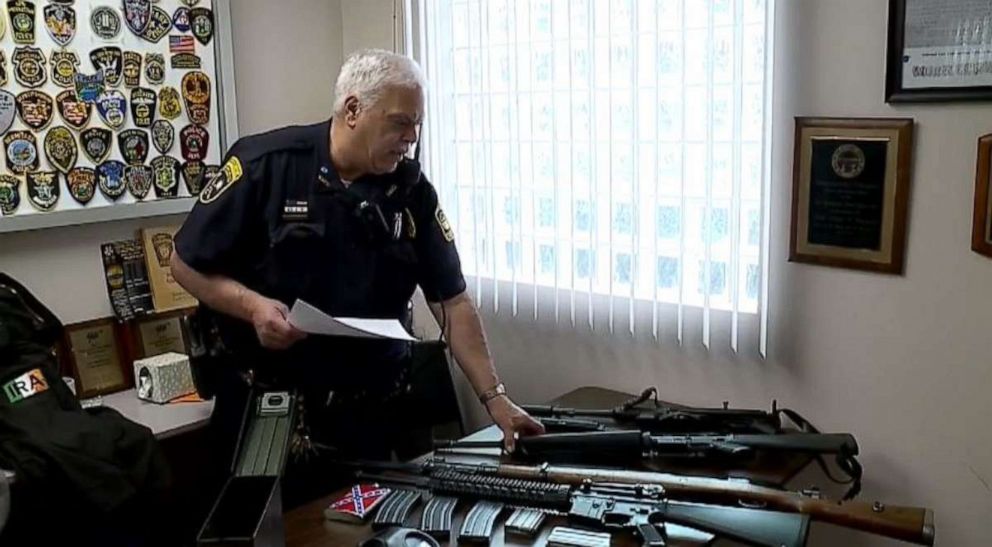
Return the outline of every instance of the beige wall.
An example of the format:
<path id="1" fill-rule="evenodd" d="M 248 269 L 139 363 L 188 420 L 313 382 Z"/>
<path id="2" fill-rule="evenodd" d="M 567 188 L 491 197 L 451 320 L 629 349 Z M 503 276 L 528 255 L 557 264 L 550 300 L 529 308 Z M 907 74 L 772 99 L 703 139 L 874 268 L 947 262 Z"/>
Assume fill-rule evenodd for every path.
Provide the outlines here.
<path id="1" fill-rule="evenodd" d="M 332 83 L 341 63 L 341 12 L 338 0 L 293 0 L 286 2 L 273 2 L 269 0 L 232 0 L 231 4 L 237 92 L 237 111 L 241 134 L 248 134 L 295 122 L 311 122 L 329 117 L 332 100 Z M 100 243 L 133 236 L 139 227 L 182 222 L 183 215 L 78 226 L 0 235 L 0 269 L 14 276 L 35 292 L 65 322 L 74 322 L 112 314 L 103 282 L 99 251 Z"/>
<path id="2" fill-rule="evenodd" d="M 584 326 L 555 325 L 551 307 L 541 308 L 541 319 L 534 321 L 529 290 L 522 299 L 518 317 L 509 317 L 506 294 L 502 294 L 500 314 L 493 313 L 492 298 L 484 297 L 483 308 L 491 345 L 504 380 L 519 401 L 537 402 L 582 385 L 600 385 L 630 391 L 657 384 L 664 399 L 712 406 L 727 400 L 737 405 L 766 408 L 772 398 L 803 413 L 823 430 L 853 432 L 860 442 L 866 475 L 863 499 L 879 498 L 893 504 L 926 505 L 936 510 L 937 546 L 982 546 L 992 544 L 992 363 L 989 326 L 992 322 L 992 261 L 969 251 L 976 137 L 992 131 L 992 111 L 987 104 L 924 105 L 891 107 L 883 101 L 886 0 L 778 0 L 778 8 L 771 258 L 771 355 L 767 362 L 756 358 L 752 347 L 735 356 L 729 349 L 727 329 L 714 330 L 712 351 L 701 348 L 699 315 L 689 314 L 686 344 L 678 348 L 671 332 L 665 332 L 660 343 L 642 334 L 631 340 L 622 322 L 614 335 L 604 332 L 601 314 L 596 333 Z M 795 115 L 915 117 L 917 123 L 905 276 L 891 276 L 787 263 L 793 121 Z M 897 542 L 815 524 L 810 545 L 901 545 Z"/>

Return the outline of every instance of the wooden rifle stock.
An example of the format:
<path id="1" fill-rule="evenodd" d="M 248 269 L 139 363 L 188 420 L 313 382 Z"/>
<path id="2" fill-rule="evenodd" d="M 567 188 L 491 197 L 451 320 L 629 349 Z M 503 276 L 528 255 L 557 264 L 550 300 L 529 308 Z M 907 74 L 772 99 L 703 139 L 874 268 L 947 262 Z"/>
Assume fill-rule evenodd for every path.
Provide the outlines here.
<path id="1" fill-rule="evenodd" d="M 650 484 L 663 486 L 667 496 L 673 499 L 727 504 L 731 503 L 753 508 L 763 508 L 809 515 L 811 519 L 917 544 L 933 546 L 935 533 L 932 510 L 926 508 L 895 506 L 885 504 L 854 501 L 839 502 L 822 499 L 801 494 L 737 481 L 676 475 L 666 473 L 548 465 L 530 466 L 511 464 L 500 464 L 495 473 L 500 476 L 521 479 L 542 479 L 564 484 L 578 485 L 586 481 L 629 484 Z"/>

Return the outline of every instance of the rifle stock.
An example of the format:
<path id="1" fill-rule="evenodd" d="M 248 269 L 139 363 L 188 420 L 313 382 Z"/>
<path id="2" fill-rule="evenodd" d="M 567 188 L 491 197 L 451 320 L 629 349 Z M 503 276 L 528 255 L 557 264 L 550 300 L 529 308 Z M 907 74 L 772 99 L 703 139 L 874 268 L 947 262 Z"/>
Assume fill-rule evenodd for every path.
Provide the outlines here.
<path id="1" fill-rule="evenodd" d="M 922 545 L 933 545 L 935 534 L 932 510 L 926 508 L 897 506 L 885 504 L 853 501 L 837 502 L 743 482 L 646 471 L 635 471 L 565 466 L 529 466 L 513 464 L 501 464 L 495 468 L 498 475 L 510 478 L 531 479 L 541 478 L 563 484 L 579 485 L 586 481 L 628 484 L 648 484 L 662 486 L 671 499 L 705 502 L 740 504 L 751 507 L 759 507 L 808 515 L 814 520 Z"/>

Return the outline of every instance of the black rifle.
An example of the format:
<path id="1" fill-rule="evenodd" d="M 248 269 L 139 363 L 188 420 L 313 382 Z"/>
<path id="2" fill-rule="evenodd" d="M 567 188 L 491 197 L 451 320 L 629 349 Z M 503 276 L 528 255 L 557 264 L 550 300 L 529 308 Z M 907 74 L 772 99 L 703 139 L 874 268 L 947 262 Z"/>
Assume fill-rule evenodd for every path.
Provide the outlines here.
<path id="1" fill-rule="evenodd" d="M 663 488 L 655 485 L 636 485 L 587 482 L 578 487 L 537 480 L 513 479 L 454 471 L 439 471 L 427 477 L 387 475 L 375 475 L 359 472 L 360 480 L 409 485 L 427 489 L 438 495 L 456 496 L 565 511 L 573 523 L 599 529 L 632 531 L 639 535 L 644 546 L 664 546 L 666 542 L 665 522 L 684 526 L 750 545 L 766 547 L 800 547 L 806 544 L 809 518 L 804 515 L 754 509 L 673 501 L 666 498 Z M 384 468 L 369 462 L 366 467 L 376 469 Z"/>
<path id="2" fill-rule="evenodd" d="M 578 486 L 591 482 L 595 483 L 655 485 L 664 489 L 667 497 L 675 500 L 770 509 L 778 511 L 807 515 L 813 520 L 922 545 L 933 545 L 935 536 L 934 515 L 932 510 L 922 507 L 901 506 L 877 501 L 838 501 L 825 498 L 816 491 L 796 492 L 752 484 L 744 481 L 680 475 L 668 473 L 597 467 L 560 466 L 547 464 L 525 465 L 495 461 L 478 461 L 478 454 L 469 462 L 454 462 L 435 457 L 419 463 L 367 462 L 339 462 L 346 466 L 429 475 L 449 471 L 457 471 L 465 474 L 493 476 L 509 479 L 544 480 L 559 484 Z"/>
<path id="3" fill-rule="evenodd" d="M 647 389 L 639 396 L 613 408 L 599 409 L 581 409 L 543 405 L 522 405 L 523 409 L 541 421 L 552 432 L 570 431 L 575 432 L 601 430 L 613 424 L 622 428 L 635 428 L 657 434 L 668 433 L 699 433 L 721 434 L 733 433 L 771 434 L 782 432 L 781 414 L 785 415 L 803 431 L 815 431 L 814 427 L 804 418 L 794 411 L 779 408 L 774 401 L 770 411 L 730 408 L 726 402 L 722 408 L 692 407 L 658 400 L 656 387 Z M 636 406 L 653 399 L 653 407 L 645 408 Z"/>
<path id="4" fill-rule="evenodd" d="M 828 477 L 839 484 L 851 484 L 844 499 L 852 499 L 859 491 L 863 470 L 856 457 L 859 449 L 854 436 L 844 433 L 827 434 L 813 433 L 698 435 L 652 435 L 646 432 L 621 430 L 583 433 L 563 433 L 517 438 L 515 454 L 526 460 L 538 460 L 553 463 L 603 462 L 612 463 L 649 458 L 670 458 L 675 457 L 721 459 L 750 457 L 759 451 L 805 453 L 814 455 Z M 473 448 L 500 448 L 503 441 L 438 441 L 434 446 L 439 450 Z M 822 455 L 834 455 L 836 464 L 850 478 L 846 480 L 836 479 L 821 459 Z"/>

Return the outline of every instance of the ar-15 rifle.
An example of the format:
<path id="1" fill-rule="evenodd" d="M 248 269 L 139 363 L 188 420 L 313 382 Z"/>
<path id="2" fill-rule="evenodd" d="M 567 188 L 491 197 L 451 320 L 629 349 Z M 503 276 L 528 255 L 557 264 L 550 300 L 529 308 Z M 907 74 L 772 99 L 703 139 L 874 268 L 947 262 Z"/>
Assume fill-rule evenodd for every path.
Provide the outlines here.
<path id="1" fill-rule="evenodd" d="M 509 479 L 546 480 L 555 483 L 577 486 L 590 482 L 651 485 L 663 487 L 669 499 L 766 509 L 808 515 L 811 519 L 873 534 L 923 545 L 933 546 L 935 535 L 933 511 L 927 508 L 890 505 L 882 502 L 836 501 L 822 498 L 817 491 L 795 492 L 751 484 L 744 481 L 688 476 L 657 472 L 571 466 L 502 464 L 486 462 L 478 463 L 449 462 L 438 457 L 421 463 L 399 464 L 393 463 L 365 464 L 366 468 L 388 469 L 432 475 L 442 472 L 455 471 L 467 474 L 496 476 Z"/>
<path id="2" fill-rule="evenodd" d="M 609 429 L 609 422 L 621 427 L 631 427 L 657 434 L 668 433 L 708 433 L 712 434 L 741 433 L 774 434 L 782 431 L 781 415 L 785 415 L 802 430 L 816 432 L 815 428 L 804 418 L 794 411 L 778 408 L 774 401 L 771 411 L 729 408 L 726 402 L 722 408 L 693 407 L 657 400 L 657 389 L 653 387 L 645 390 L 641 395 L 614 408 L 602 409 L 581 409 L 544 405 L 522 405 L 523 409 L 541 421 L 550 432 L 576 432 Z M 636 406 L 653 399 L 653 408 L 640 408 Z"/>
<path id="3" fill-rule="evenodd" d="M 800 547 L 805 545 L 809 519 L 803 515 L 744 508 L 674 501 L 667 499 L 663 488 L 651 485 L 605 484 L 586 482 L 578 487 L 538 480 L 512 479 L 448 470 L 433 472 L 427 477 L 359 474 L 361 480 L 410 485 L 427 489 L 438 495 L 451 495 L 566 511 L 572 523 L 608 530 L 630 530 L 641 536 L 642 546 L 666 546 L 665 523 L 677 524 L 748 544 L 765 547 Z M 359 468 L 377 468 L 375 464 L 358 462 Z"/>
<path id="4" fill-rule="evenodd" d="M 555 463 L 602 462 L 611 463 L 644 459 L 682 457 L 730 459 L 748 457 L 759 451 L 806 453 L 814 455 L 829 479 L 840 484 L 851 484 L 844 499 L 851 499 L 860 491 L 863 469 L 857 459 L 858 444 L 851 434 L 787 433 L 771 435 L 756 434 L 702 435 L 655 435 L 634 430 L 547 434 L 517 439 L 515 454 L 529 461 L 539 460 Z M 473 448 L 497 448 L 502 446 L 502 441 L 459 441 L 438 441 L 435 446 L 438 450 Z M 836 479 L 821 459 L 822 455 L 834 455 L 836 464 L 850 479 L 844 480 Z"/>

